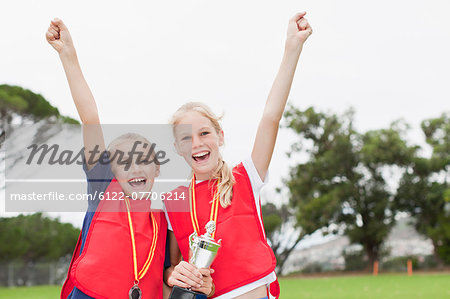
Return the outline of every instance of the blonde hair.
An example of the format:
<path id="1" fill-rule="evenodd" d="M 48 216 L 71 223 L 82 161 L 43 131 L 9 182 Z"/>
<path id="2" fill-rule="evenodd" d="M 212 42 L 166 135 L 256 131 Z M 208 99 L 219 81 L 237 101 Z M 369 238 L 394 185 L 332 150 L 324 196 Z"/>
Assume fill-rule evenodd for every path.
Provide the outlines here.
<path id="1" fill-rule="evenodd" d="M 222 158 L 221 154 L 219 152 L 219 159 L 217 167 L 213 172 L 212 179 L 218 179 L 219 183 L 217 189 L 218 194 L 220 203 L 223 208 L 230 206 L 233 193 L 233 187 L 235 180 L 232 173 L 232 169 Z M 178 123 L 184 114 L 190 111 L 195 111 L 199 113 L 210 120 L 211 123 L 217 134 L 221 133 L 222 129 L 219 122 L 222 118 L 222 116 L 216 116 L 208 106 L 200 102 L 189 102 L 180 107 L 173 115 L 170 120 L 170 124 L 175 125 Z"/>
<path id="2" fill-rule="evenodd" d="M 144 143 L 145 144 L 151 145 L 151 143 L 148 139 L 141 135 L 136 133 L 127 133 L 117 137 L 108 145 L 107 150 L 109 152 L 110 156 L 116 156 L 112 153 L 117 150 L 117 147 L 121 144 L 126 141 L 140 141 Z M 160 166 L 158 163 L 155 163 L 155 166 L 159 172 Z M 150 153 L 151 157 L 155 157 L 155 150 L 153 150 L 151 154 Z"/>
<path id="3" fill-rule="evenodd" d="M 117 137 L 113 140 L 111 142 L 106 149 L 110 152 L 115 151 L 117 146 L 121 144 L 126 141 L 141 141 L 150 145 L 151 144 L 149 140 L 141 135 L 136 133 L 127 133 Z"/>

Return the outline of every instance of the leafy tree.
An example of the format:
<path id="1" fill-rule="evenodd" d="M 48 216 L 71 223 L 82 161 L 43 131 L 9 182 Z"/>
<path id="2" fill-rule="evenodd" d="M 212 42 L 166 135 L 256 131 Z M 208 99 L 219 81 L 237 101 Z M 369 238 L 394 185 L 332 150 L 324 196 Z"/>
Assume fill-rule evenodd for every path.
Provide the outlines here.
<path id="1" fill-rule="evenodd" d="M 438 118 L 431 119 L 423 121 L 421 126 L 426 138 L 426 142 L 431 146 L 432 150 L 431 157 L 425 158 L 415 155 L 410 166 L 403 176 L 400 183 L 395 201 L 398 209 L 409 212 L 416 220 L 414 223 L 417 231 L 430 238 L 434 247 L 434 256 L 439 266 L 443 266 L 444 262 L 450 265 L 450 190 L 449 186 L 450 168 L 450 115 L 447 113 Z"/>
<path id="2" fill-rule="evenodd" d="M 43 216 L 41 212 L 29 215 L 20 215 L 16 217 L 6 218 L 0 218 L 0 262 L 4 261 L 8 262 L 19 261 L 23 261 L 25 266 L 24 277 L 26 282 L 29 278 L 30 270 L 37 261 L 54 261 L 68 254 L 71 254 L 76 243 L 80 230 L 67 223 L 60 223 L 58 219 L 53 219 Z"/>
<path id="3" fill-rule="evenodd" d="M 28 122 L 35 123 L 45 119 L 50 122 L 58 122 L 73 124 L 78 124 L 78 121 L 71 118 L 60 115 L 59 110 L 53 106 L 42 96 L 22 87 L 3 84 L 4 85 L 0 85 L 0 115 L 1 119 L 0 130 L 0 141 L 3 141 L 6 130 L 9 130 L 14 119 L 19 119 L 18 123 L 21 124 Z"/>
<path id="4" fill-rule="evenodd" d="M 301 228 L 305 235 L 320 229 L 327 233 L 342 231 L 354 242 L 363 245 L 369 262 L 368 270 L 379 256 L 381 244 L 388 234 L 394 222 L 394 212 L 392 208 L 392 199 L 394 195 L 387 183 L 386 170 L 392 167 L 404 167 L 417 149 L 407 145 L 403 137 L 406 127 L 400 122 L 395 123 L 388 129 L 368 132 L 360 135 L 353 127 L 353 112 L 350 111 L 341 116 L 317 112 L 312 108 L 302 111 L 290 106 L 285 115 L 287 126 L 298 134 L 299 139 L 292 147 L 291 155 L 300 154 L 307 155 L 307 160 L 291 168 L 290 176 L 286 183 L 290 193 L 290 204 L 295 210 L 297 226 Z"/>
<path id="5" fill-rule="evenodd" d="M 277 260 L 277 272 L 281 274 L 283 270 L 286 261 L 290 254 L 295 248 L 298 243 L 303 239 L 304 235 L 301 230 L 293 229 L 294 226 L 292 209 L 287 205 L 283 205 L 279 207 L 270 202 L 262 205 L 262 213 L 266 235 L 270 245 L 274 252 Z"/>
<path id="6" fill-rule="evenodd" d="M 267 239 L 272 240 L 273 240 L 273 236 L 280 227 L 282 225 L 284 218 L 282 214 L 281 215 L 281 210 L 277 208 L 274 204 L 269 202 L 269 203 L 264 204 L 262 207 L 262 212 L 265 230 L 266 235 Z M 272 244 L 275 242 L 271 242 Z"/>
<path id="7" fill-rule="evenodd" d="M 6 218 L 0 218 L 0 261 L 24 260 L 27 263 L 42 260 L 55 260 L 72 252 L 77 240 L 80 230 L 67 223 L 62 223 L 57 219 L 53 219 L 43 216 L 41 212 L 29 215 L 20 215 L 16 217 Z"/>
<path id="8" fill-rule="evenodd" d="M 60 132 L 62 124 L 79 124 L 79 122 L 69 117 L 60 115 L 59 111 L 40 95 L 18 86 L 5 85 L 0 85 L 0 115 L 1 119 L 0 126 L 0 149 L 3 145 L 6 137 L 6 131 L 11 137 L 16 127 L 11 124 L 22 125 L 26 124 L 29 125 L 33 124 L 37 129 L 34 138 L 43 142 L 49 139 Z M 4 163 L 6 159 L 9 161 L 8 168 L 12 168 L 20 159 L 24 157 L 24 150 L 21 148 L 7 153 L 0 158 L 0 164 Z M 4 189 L 4 182 L 0 180 L 0 189 Z M 6 169 L 1 169 L 0 174 L 4 174 Z M 51 125 L 53 130 L 48 129 Z"/>
<path id="9" fill-rule="evenodd" d="M 0 218 L 0 261 L 10 261 L 20 259 L 29 250 L 29 245 L 27 241 L 24 237 L 25 233 L 23 226 L 18 225 L 16 216 L 11 218 Z"/>

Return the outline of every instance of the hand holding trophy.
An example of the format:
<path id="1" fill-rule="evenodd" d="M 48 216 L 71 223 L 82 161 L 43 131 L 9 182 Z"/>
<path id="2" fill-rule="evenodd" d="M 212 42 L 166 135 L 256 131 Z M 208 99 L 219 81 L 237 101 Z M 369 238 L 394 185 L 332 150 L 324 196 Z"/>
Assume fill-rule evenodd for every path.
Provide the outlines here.
<path id="1" fill-rule="evenodd" d="M 214 221 L 209 221 L 205 226 L 206 232 L 204 235 L 198 236 L 196 232 L 192 233 L 189 238 L 189 245 L 191 252 L 189 262 L 198 268 L 209 268 L 213 262 L 221 245 L 221 240 L 215 241 L 212 236 L 216 229 L 216 225 Z M 172 291 L 168 299 L 206 299 L 207 297 L 204 293 L 196 292 L 189 289 L 174 286 Z"/>

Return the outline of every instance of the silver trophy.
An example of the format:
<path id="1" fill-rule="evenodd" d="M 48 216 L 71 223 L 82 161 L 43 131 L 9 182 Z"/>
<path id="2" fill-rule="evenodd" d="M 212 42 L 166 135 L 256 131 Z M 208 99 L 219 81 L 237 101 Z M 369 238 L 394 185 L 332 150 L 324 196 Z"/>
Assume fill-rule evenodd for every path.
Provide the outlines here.
<path id="1" fill-rule="evenodd" d="M 192 252 L 190 257 L 189 262 L 194 265 L 198 268 L 207 268 L 211 265 L 214 260 L 221 245 L 221 240 L 216 242 L 212 237 L 212 235 L 216 229 L 216 225 L 214 221 L 210 221 L 205 225 L 206 233 L 198 237 L 196 232 L 192 233 L 189 238 L 189 246 Z"/>
<path id="2" fill-rule="evenodd" d="M 194 265 L 198 268 L 207 268 L 211 265 L 214 260 L 221 245 L 221 240 L 216 242 L 212 237 L 212 234 L 216 231 L 216 226 L 214 221 L 210 221 L 205 225 L 206 231 L 205 235 L 198 236 L 196 232 L 192 233 L 189 237 L 190 257 L 189 262 Z M 185 289 L 177 286 L 174 286 L 168 299 L 206 299 L 207 297 L 205 294 L 193 291 L 189 289 Z"/>

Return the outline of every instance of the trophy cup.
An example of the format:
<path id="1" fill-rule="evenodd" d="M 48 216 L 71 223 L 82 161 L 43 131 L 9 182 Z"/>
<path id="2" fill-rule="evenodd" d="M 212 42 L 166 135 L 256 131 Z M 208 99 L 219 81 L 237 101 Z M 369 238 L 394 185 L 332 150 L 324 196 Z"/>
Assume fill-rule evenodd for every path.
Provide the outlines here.
<path id="1" fill-rule="evenodd" d="M 212 234 L 216 231 L 216 226 L 214 221 L 210 221 L 205 225 L 206 233 L 198 237 L 196 232 L 192 233 L 189 238 L 189 246 L 192 253 L 190 257 L 189 262 L 194 265 L 198 268 L 207 268 L 211 265 L 215 258 L 218 250 L 221 245 L 221 240 L 216 242 L 212 237 Z M 174 286 L 170 295 L 168 299 L 206 299 L 207 295 L 203 293 L 193 291 L 189 289 L 182 288 L 177 286 Z"/>

